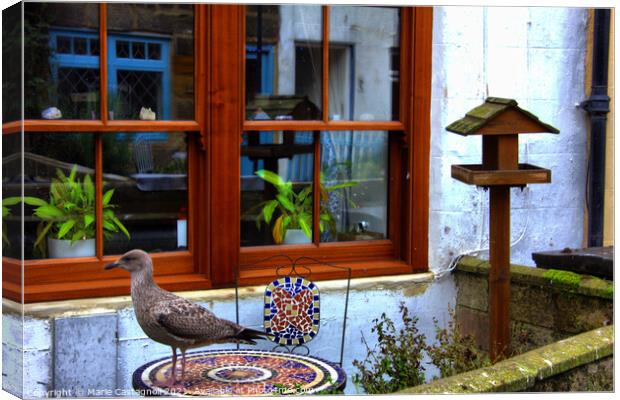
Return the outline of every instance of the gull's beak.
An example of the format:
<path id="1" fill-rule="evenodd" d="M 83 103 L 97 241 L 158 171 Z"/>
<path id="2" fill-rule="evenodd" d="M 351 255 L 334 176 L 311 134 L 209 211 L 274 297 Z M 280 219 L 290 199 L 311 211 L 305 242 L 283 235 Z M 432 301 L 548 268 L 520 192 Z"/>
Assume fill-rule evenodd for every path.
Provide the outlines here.
<path id="1" fill-rule="evenodd" d="M 119 267 L 121 265 L 117 262 L 113 262 L 104 266 L 104 270 L 109 270 L 113 268 Z"/>

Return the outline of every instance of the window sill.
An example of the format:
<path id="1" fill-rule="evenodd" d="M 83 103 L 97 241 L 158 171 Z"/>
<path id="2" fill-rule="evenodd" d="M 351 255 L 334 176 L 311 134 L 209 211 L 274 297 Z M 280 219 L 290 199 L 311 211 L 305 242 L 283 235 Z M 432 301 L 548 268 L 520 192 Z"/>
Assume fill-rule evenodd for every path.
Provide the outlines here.
<path id="1" fill-rule="evenodd" d="M 24 306 L 10 299 L 3 298 L 3 308 L 4 312 L 36 318 L 63 317 L 103 314 L 109 313 L 132 306 L 130 296 L 122 295 L 96 298 L 75 299 L 62 301 L 33 302 Z M 429 282 L 433 280 L 433 273 L 429 272 L 411 274 L 375 276 L 371 277 L 351 279 L 350 289 L 362 291 L 375 289 L 379 287 L 401 287 L 412 284 Z M 201 302 L 222 302 L 234 299 L 235 293 L 234 288 L 200 290 L 177 292 L 177 294 L 192 301 Z M 257 293 L 263 293 L 267 282 L 263 282 L 259 285 L 242 287 L 238 291 L 239 299 L 255 298 Z M 347 280 L 340 279 L 320 282 L 320 289 L 325 291 L 346 290 Z"/>
<path id="2" fill-rule="evenodd" d="M 130 291 L 130 281 L 128 277 L 126 278 L 76 282 L 53 283 L 29 285 L 24 289 L 24 303 L 61 300 L 80 299 L 107 296 L 118 296 L 127 295 Z M 211 289 L 211 281 L 201 274 L 183 274 L 181 275 L 171 275 L 156 277 L 156 282 L 163 288 L 170 291 Z M 3 280 L 3 297 L 17 302 L 21 301 L 22 287 L 18 284 Z"/>

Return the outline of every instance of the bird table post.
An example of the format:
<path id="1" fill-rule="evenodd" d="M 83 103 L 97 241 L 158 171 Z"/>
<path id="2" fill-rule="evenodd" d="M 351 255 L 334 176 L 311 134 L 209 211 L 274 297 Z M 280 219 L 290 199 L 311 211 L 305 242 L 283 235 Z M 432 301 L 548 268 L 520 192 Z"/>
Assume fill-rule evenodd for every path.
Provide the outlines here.
<path id="1" fill-rule="evenodd" d="M 551 179 L 551 171 L 534 165 L 518 163 L 518 133 L 560 133 L 557 129 L 541 121 L 534 115 L 520 108 L 515 100 L 490 97 L 481 105 L 468 112 L 465 117 L 450 124 L 446 129 L 451 132 L 463 135 L 482 135 L 482 164 L 468 165 L 453 165 L 451 172 L 453 178 L 465 183 L 490 188 L 490 254 L 489 293 L 489 346 L 491 358 L 494 362 L 507 354 L 510 346 L 510 313 L 509 309 L 510 291 L 510 187 L 521 187 L 533 183 L 549 183 Z"/>

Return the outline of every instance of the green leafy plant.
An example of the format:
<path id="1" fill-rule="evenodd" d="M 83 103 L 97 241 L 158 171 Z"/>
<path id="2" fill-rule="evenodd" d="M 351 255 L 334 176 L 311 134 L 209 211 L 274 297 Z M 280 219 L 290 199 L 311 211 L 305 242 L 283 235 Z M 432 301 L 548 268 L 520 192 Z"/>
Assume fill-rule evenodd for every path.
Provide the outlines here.
<path id="1" fill-rule="evenodd" d="M 354 385 L 361 386 L 367 394 L 384 394 L 425 383 L 424 367 L 421 362 L 425 353 L 430 357 L 430 363 L 439 369 L 441 378 L 491 365 L 488 355 L 478 348 L 472 335 L 462 335 L 459 325 L 455 321 L 455 313 L 450 309 L 451 320 L 446 328 L 441 328 L 435 318 L 436 343 L 428 345 L 425 337 L 417 328 L 418 319 L 410 316 L 405 304 L 401 303 L 399 308 L 403 324 L 402 328 L 397 330 L 392 320 L 383 313 L 379 319 L 373 320 L 372 332 L 377 334 L 377 345 L 372 349 L 362 337 L 362 341 L 366 347 L 367 355 L 364 361 L 354 360 L 353 365 L 360 371 L 353 376 Z"/>
<path id="2" fill-rule="evenodd" d="M 275 243 L 279 244 L 283 242 L 287 229 L 301 229 L 308 238 L 312 238 L 312 218 L 313 206 L 312 185 L 307 186 L 297 193 L 294 189 L 292 181 L 285 181 L 277 174 L 268 170 L 257 170 L 255 174 L 275 187 L 277 191 L 275 199 L 265 201 L 250 210 L 251 211 L 257 208 L 262 208 L 256 218 L 257 226 L 260 230 L 262 220 L 269 225 L 273 221 L 272 233 Z M 325 187 L 321 175 L 321 184 L 319 188 L 321 201 L 319 220 L 320 233 L 327 229 L 335 235 L 336 229 L 336 223 L 330 211 L 326 206 L 329 200 L 329 194 L 339 189 L 356 186 L 358 182 L 347 182 Z M 276 212 L 278 216 L 274 219 Z"/>
<path id="3" fill-rule="evenodd" d="M 457 322 L 455 317 L 454 310 L 449 310 L 451 318 L 448 324 L 447 328 L 441 328 L 437 319 L 433 318 L 436 334 L 436 344 L 427 347 L 427 352 L 433 364 L 439 369 L 441 378 L 484 367 L 491 365 L 491 361 L 488 354 L 478 349 L 475 338 L 471 335 L 463 335 Z"/>
<path id="4" fill-rule="evenodd" d="M 2 200 L 2 241 L 3 245 L 9 246 L 10 242 L 8 238 L 7 230 L 7 226 L 5 220 L 5 218 L 11 215 L 11 211 L 9 207 L 17 204 L 21 202 L 21 197 L 9 197 Z"/>
<path id="5" fill-rule="evenodd" d="M 426 342 L 425 335 L 419 333 L 417 326 L 418 319 L 409 315 L 407 308 L 402 302 L 399 308 L 403 323 L 403 328 L 397 330 L 392 320 L 383 313 L 380 318 L 373 320 L 372 332 L 377 334 L 378 342 L 375 348 L 371 348 L 363 337 L 362 339 L 367 351 L 367 355 L 364 361 L 354 360 L 353 364 L 360 371 L 353 376 L 353 382 L 357 385 L 361 385 L 367 394 L 385 394 L 424 383 L 424 368 L 422 364 Z"/>
<path id="6" fill-rule="evenodd" d="M 48 236 L 54 239 L 62 239 L 69 240 L 73 243 L 79 240 L 95 238 L 95 186 L 89 174 L 85 175 L 82 181 L 76 178 L 77 165 L 75 165 L 68 176 L 64 175 L 62 171 L 57 170 L 57 176 L 51 180 L 49 202 L 36 197 L 24 197 L 24 203 L 36 207 L 33 214 L 41 221 L 37 229 L 37 237 L 34 246 L 43 253 L 45 248 L 44 238 Z M 130 235 L 126 228 L 113 212 L 114 205 L 110 203 L 115 189 L 110 189 L 102 195 L 103 217 L 103 231 L 105 238 L 114 233 L 121 232 L 129 239 Z"/>

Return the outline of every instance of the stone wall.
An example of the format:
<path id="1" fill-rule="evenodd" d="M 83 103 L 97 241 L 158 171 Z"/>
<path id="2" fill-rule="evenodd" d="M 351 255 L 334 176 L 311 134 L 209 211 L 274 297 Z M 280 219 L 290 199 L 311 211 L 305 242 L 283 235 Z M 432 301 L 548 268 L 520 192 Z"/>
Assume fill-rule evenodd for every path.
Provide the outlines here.
<path id="1" fill-rule="evenodd" d="M 613 319 L 613 283 L 605 280 L 569 272 L 511 265 L 510 314 L 513 349 L 520 352 L 612 323 Z M 489 263 L 473 257 L 464 257 L 457 266 L 455 278 L 457 288 L 456 315 L 464 333 L 474 334 L 481 347 L 488 349 L 488 331 L 479 328 L 488 326 L 488 279 Z"/>
<path id="2" fill-rule="evenodd" d="M 574 336 L 500 362 L 492 366 L 479 369 L 403 390 L 398 394 L 436 394 L 459 393 L 561 391 L 613 391 L 613 351 L 614 341 L 613 326 L 608 326 Z"/>

